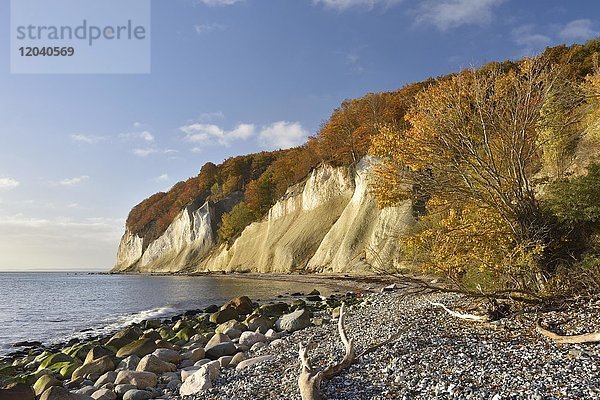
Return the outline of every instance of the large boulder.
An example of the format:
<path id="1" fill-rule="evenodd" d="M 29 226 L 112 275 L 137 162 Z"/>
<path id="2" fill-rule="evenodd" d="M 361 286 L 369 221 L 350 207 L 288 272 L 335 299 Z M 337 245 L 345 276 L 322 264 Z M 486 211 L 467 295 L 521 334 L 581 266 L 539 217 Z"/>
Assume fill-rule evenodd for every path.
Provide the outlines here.
<path id="1" fill-rule="evenodd" d="M 245 321 L 249 331 L 258 331 L 264 334 L 271 328 L 274 326 L 274 322 L 269 318 L 265 316 L 253 314 L 248 317 Z"/>
<path id="2" fill-rule="evenodd" d="M 240 296 L 242 297 L 237 297 L 231 300 L 222 306 L 220 310 L 224 310 L 228 308 L 232 308 L 240 315 L 244 315 L 252 313 L 254 307 L 252 301 L 246 296 Z"/>
<path id="3" fill-rule="evenodd" d="M 92 398 L 96 400 L 116 400 L 117 398 L 117 394 L 112 391 L 108 389 L 103 389 L 96 390 L 91 396 Z"/>
<path id="4" fill-rule="evenodd" d="M 97 380 L 101 376 L 107 372 L 115 369 L 115 365 L 110 356 L 104 356 L 100 358 L 82 366 L 76 369 L 73 373 L 71 379 L 76 380 L 80 378 L 89 379 L 93 381 Z"/>
<path id="5" fill-rule="evenodd" d="M 181 356 L 180 355 L 177 351 L 169 349 L 160 348 L 156 350 L 152 353 L 152 354 L 157 357 L 161 360 L 170 363 L 174 364 L 178 364 L 181 360 Z"/>
<path id="6" fill-rule="evenodd" d="M 188 360 L 193 363 L 202 359 L 205 357 L 205 350 L 201 347 L 192 350 L 188 352 L 182 354 L 182 358 Z"/>
<path id="7" fill-rule="evenodd" d="M 289 314 L 284 315 L 278 320 L 277 320 L 275 325 L 278 330 L 283 331 L 292 332 L 304 329 L 310 325 L 310 312 L 304 309 L 300 309 Z"/>
<path id="8" fill-rule="evenodd" d="M 239 344 L 242 345 L 246 346 L 251 347 L 255 344 L 261 342 L 266 342 L 269 340 L 261 333 L 257 332 L 245 331 L 247 332 L 243 332 L 239 339 Z"/>
<path id="9" fill-rule="evenodd" d="M 123 397 L 123 400 L 147 400 L 152 399 L 154 398 L 154 394 L 150 392 L 142 390 L 134 389 L 126 392 Z"/>
<path id="10" fill-rule="evenodd" d="M 223 356 L 233 355 L 237 352 L 237 348 L 234 342 L 225 342 L 224 343 L 220 343 L 213 346 L 209 348 L 207 347 L 205 352 L 205 356 L 213 360 L 215 360 Z"/>
<path id="11" fill-rule="evenodd" d="M 273 303 L 265 304 L 259 307 L 258 312 L 261 315 L 269 317 L 278 317 L 286 313 L 289 309 L 288 304 L 283 302 Z"/>
<path id="12" fill-rule="evenodd" d="M 124 359 L 118 364 L 117 371 L 120 370 L 135 370 L 140 361 L 140 357 L 139 357 L 135 355 L 132 355 Z"/>
<path id="13" fill-rule="evenodd" d="M 22 383 L 11 386 L 5 389 L 0 389 L 0 400 L 35 400 L 35 393 L 31 386 Z"/>
<path id="14" fill-rule="evenodd" d="M 130 343 L 139 339 L 143 332 L 140 328 L 133 326 L 122 330 L 118 332 L 114 335 L 106 342 L 106 346 L 111 348 L 118 349 Z"/>
<path id="15" fill-rule="evenodd" d="M 116 356 L 120 358 L 127 357 L 131 355 L 136 355 L 140 357 L 153 353 L 157 348 L 155 341 L 149 338 L 134 341 L 120 348 L 117 353 Z"/>
<path id="16" fill-rule="evenodd" d="M 185 380 L 180 388 L 180 396 L 186 396 L 193 395 L 201 392 L 204 390 L 212 388 L 212 383 L 219 375 L 220 362 L 214 361 L 204 365 Z"/>
<path id="17" fill-rule="evenodd" d="M 55 386 L 61 386 L 62 388 L 62 383 L 51 374 L 45 374 L 38 378 L 33 387 L 36 396 L 40 396 L 49 388 Z"/>
<path id="18" fill-rule="evenodd" d="M 157 357 L 151 354 L 150 354 L 143 357 L 140 361 L 136 369 L 137 371 L 152 372 L 158 374 L 166 372 L 172 372 L 176 370 L 176 366 L 174 364 L 163 361 Z"/>
<path id="19" fill-rule="evenodd" d="M 111 357 L 115 355 L 115 352 L 111 350 L 104 346 L 94 346 L 94 347 L 90 349 L 86 356 L 84 363 L 85 364 L 91 363 L 93 361 L 101 358 L 105 356 L 109 356 Z"/>
<path id="20" fill-rule="evenodd" d="M 114 384 L 115 380 L 116 380 L 117 372 L 115 371 L 109 371 L 104 374 L 98 378 L 94 384 L 94 386 L 99 388 L 103 386 L 108 383 Z"/>
<path id="21" fill-rule="evenodd" d="M 131 371 L 128 370 L 124 371 L 120 371 L 117 376 L 115 383 L 115 385 L 126 384 L 135 385 L 137 389 L 141 389 L 152 388 L 156 386 L 157 382 L 157 375 L 151 372 L 137 371 Z"/>
<path id="22" fill-rule="evenodd" d="M 237 319 L 233 319 L 228 321 L 227 321 L 217 326 L 215 330 L 215 333 L 219 333 L 226 334 L 226 331 L 233 329 L 243 332 L 247 330 L 248 328 L 246 325 L 236 320 Z"/>
<path id="23" fill-rule="evenodd" d="M 238 319 L 239 315 L 235 309 L 231 308 L 226 308 L 226 309 L 218 311 L 210 315 L 210 322 L 218 324 L 221 324 L 228 321 L 234 319 Z"/>
<path id="24" fill-rule="evenodd" d="M 39 366 L 38 370 L 47 369 L 55 370 L 49 367 L 59 363 L 71 363 L 75 360 L 70 356 L 64 353 L 57 353 L 49 356 L 42 361 Z"/>
<path id="25" fill-rule="evenodd" d="M 62 387 L 55 386 L 48 389 L 42 394 L 39 400 L 95 400 L 90 396 L 81 394 L 71 393 L 66 389 Z"/>

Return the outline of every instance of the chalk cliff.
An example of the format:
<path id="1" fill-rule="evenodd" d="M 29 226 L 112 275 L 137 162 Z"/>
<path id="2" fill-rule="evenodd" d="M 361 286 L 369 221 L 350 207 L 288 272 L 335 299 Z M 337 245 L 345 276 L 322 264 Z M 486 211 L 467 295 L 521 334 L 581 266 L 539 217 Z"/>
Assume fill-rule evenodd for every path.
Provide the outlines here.
<path id="1" fill-rule="evenodd" d="M 375 160 L 366 156 L 354 168 L 323 166 L 314 170 L 304 182 L 290 187 L 285 196 L 274 205 L 263 220 L 250 224 L 230 246 L 216 244 L 216 230 L 219 219 L 215 205 L 207 202 L 198 208 L 187 206 L 158 239 L 144 247 L 143 239 L 126 231 L 120 244 L 114 271 L 155 272 L 196 271 L 227 271 L 288 272 L 302 270 L 314 272 L 365 272 L 381 267 L 379 263 L 398 264 L 398 235 L 413 224 L 412 208 L 410 202 L 394 207 L 379 209 L 374 198 L 369 193 L 368 186 Z M 230 209 L 240 199 L 229 199 L 227 206 L 220 205 L 220 212 Z"/>

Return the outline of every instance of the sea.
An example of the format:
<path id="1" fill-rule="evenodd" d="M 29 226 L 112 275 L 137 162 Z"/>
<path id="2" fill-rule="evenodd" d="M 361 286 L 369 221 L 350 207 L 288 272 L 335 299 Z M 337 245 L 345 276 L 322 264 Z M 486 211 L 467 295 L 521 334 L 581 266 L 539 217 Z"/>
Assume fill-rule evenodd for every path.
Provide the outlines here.
<path id="1" fill-rule="evenodd" d="M 219 276 L 163 276 L 117 275 L 81 273 L 0 273 L 0 356 L 15 350 L 13 343 L 24 341 L 38 341 L 48 345 L 59 343 L 72 339 L 111 333 L 130 324 L 153 318 L 167 318 L 187 311 L 206 307 L 212 304 L 220 305 L 234 297 L 247 295 L 254 301 L 268 301 L 282 295 L 286 297 L 295 292 L 308 293 L 315 288 L 325 295 L 332 293 L 333 288 L 314 284 L 238 277 Z"/>

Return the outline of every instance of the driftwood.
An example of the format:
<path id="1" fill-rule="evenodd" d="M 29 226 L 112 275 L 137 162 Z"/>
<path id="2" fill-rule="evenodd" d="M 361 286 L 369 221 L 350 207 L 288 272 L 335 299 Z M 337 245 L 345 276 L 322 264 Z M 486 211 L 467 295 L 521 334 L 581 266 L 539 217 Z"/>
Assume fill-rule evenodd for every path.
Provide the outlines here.
<path id="1" fill-rule="evenodd" d="M 489 318 L 486 316 L 482 316 L 471 314 L 467 314 L 458 312 L 451 310 L 444 305 L 445 304 L 434 302 L 432 302 L 428 300 L 428 301 L 431 305 L 443 308 L 448 314 L 454 317 L 467 320 L 481 322 L 487 322 Z"/>
<path id="2" fill-rule="evenodd" d="M 353 340 L 348 338 L 345 329 L 345 321 L 346 313 L 345 304 L 341 305 L 338 323 L 338 331 L 341 340 L 345 348 L 345 354 L 343 358 L 339 363 L 329 366 L 321 371 L 316 370 L 312 365 L 307 352 L 316 348 L 316 344 L 311 341 L 305 346 L 299 344 L 299 356 L 301 363 L 301 371 L 298 382 L 302 400 L 320 400 L 324 399 L 320 389 L 321 381 L 328 380 L 338 375 L 345 369 L 355 363 L 358 359 L 382 346 L 387 344 L 397 339 L 401 335 L 399 333 L 391 337 L 385 341 L 371 346 L 356 356 Z"/>
<path id="3" fill-rule="evenodd" d="M 553 340 L 554 342 L 562 344 L 574 344 L 587 343 L 600 342 L 600 332 L 591 333 L 587 334 L 575 335 L 560 335 L 546 329 L 542 325 L 542 320 L 541 318 L 536 321 L 536 329 L 540 334 Z"/>

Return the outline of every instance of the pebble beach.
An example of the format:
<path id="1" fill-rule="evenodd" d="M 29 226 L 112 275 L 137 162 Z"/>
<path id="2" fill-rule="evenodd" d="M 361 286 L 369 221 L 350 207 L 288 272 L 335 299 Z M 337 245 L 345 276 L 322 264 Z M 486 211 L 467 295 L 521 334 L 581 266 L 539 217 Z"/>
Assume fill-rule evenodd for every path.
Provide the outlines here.
<path id="1" fill-rule="evenodd" d="M 474 301 L 457 294 L 408 294 L 400 290 L 383 291 L 376 288 L 324 297 L 317 293 L 295 293 L 296 300 L 286 304 L 279 302 L 256 304 L 246 297 L 237 298 L 222 306 L 213 306 L 206 310 L 194 310 L 167 320 L 144 321 L 109 337 L 47 349 L 33 345 L 30 350 L 0 362 L 0 378 L 9 389 L 0 390 L 0 399 L 142 400 L 151 398 L 178 400 L 223 399 L 300 399 L 297 381 L 300 371 L 297 346 L 312 341 L 318 345 L 308 353 L 314 366 L 321 369 L 342 359 L 344 350 L 337 331 L 337 316 L 341 302 L 347 303 L 346 329 L 358 352 L 398 334 L 396 339 L 360 359 L 338 376 L 321 384 L 322 393 L 328 399 L 600 399 L 600 343 L 557 344 L 535 331 L 535 321 L 539 318 L 556 332 L 569 335 L 600 331 L 600 298 L 584 299 L 554 308 L 525 307 L 498 321 L 482 323 L 455 318 L 430 302 L 439 302 L 454 310 L 473 309 Z M 23 393 L 20 397 L 8 397 L 11 390 Z"/>

